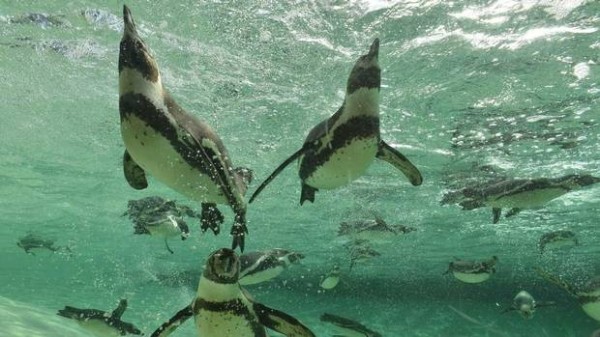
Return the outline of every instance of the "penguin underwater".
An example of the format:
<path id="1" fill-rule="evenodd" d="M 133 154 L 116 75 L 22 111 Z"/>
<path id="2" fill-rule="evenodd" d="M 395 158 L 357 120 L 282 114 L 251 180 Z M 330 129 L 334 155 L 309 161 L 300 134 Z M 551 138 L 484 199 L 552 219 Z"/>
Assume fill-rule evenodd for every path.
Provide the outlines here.
<path id="1" fill-rule="evenodd" d="M 471 210 L 483 207 L 492 207 L 493 219 L 493 223 L 497 223 L 500 219 L 502 208 L 511 208 L 504 217 L 510 217 L 519 213 L 522 209 L 529 208 L 537 208 L 552 200 L 572 191 L 600 182 L 600 178 L 595 177 L 587 174 L 571 174 L 556 178 L 516 179 L 508 179 L 485 186 L 475 188 L 469 187 L 463 189 L 457 192 L 452 192 L 449 194 L 462 194 L 463 199 L 459 204 L 465 210 Z"/>
<path id="2" fill-rule="evenodd" d="M 257 189 L 251 197 L 249 203 L 253 201 L 264 188 L 284 169 L 296 159 L 299 163 L 299 174 L 302 189 L 300 200 L 301 205 L 306 201 L 314 202 L 315 194 L 319 189 L 334 189 L 347 184 L 363 175 L 375 158 L 386 161 L 404 173 L 413 186 L 419 186 L 422 182 L 421 173 L 405 156 L 381 139 L 379 122 L 379 97 L 381 78 L 381 71 L 378 64 L 379 46 L 379 39 L 375 39 L 368 53 L 360 57 L 355 64 L 347 80 L 346 95 L 343 104 L 334 115 L 315 126 L 309 133 L 302 147 L 279 165 Z"/>
<path id="3" fill-rule="evenodd" d="M 266 327 L 289 337 L 316 337 L 311 331 L 294 317 L 282 312 L 253 301 L 241 287 L 239 283 L 240 267 L 240 261 L 234 250 L 223 248 L 212 253 L 207 260 L 205 268 L 198 285 L 197 296 L 190 305 L 179 311 L 168 321 L 155 330 L 150 337 L 165 337 L 169 335 L 189 318 L 194 316 L 198 335 L 204 337 L 267 337 Z"/>
<path id="4" fill-rule="evenodd" d="M 81 326 L 94 334 L 94 335 L 103 337 L 112 336 L 123 336 L 127 334 L 142 335 L 142 332 L 132 324 L 121 321 L 121 317 L 126 309 L 127 307 L 127 300 L 123 299 L 119 301 L 119 306 L 110 313 L 95 309 L 80 309 L 69 306 L 67 306 L 63 309 L 59 310 L 57 315 L 76 320 Z"/>
<path id="5" fill-rule="evenodd" d="M 145 43 L 138 34 L 134 20 L 128 6 L 123 6 L 124 32 L 120 43 L 119 64 L 119 107 L 122 138 L 126 148 L 123 158 L 124 175 L 129 185 L 135 189 L 145 189 L 148 185 L 146 177 L 147 173 L 174 190 L 201 203 L 201 227 L 204 232 L 210 228 L 215 234 L 219 233 L 223 217 L 215 204 L 228 204 L 236 215 L 231 230 L 233 240 L 232 247 L 244 250 L 244 238 L 247 233 L 246 220 L 246 204 L 243 196 L 251 179 L 251 171 L 244 168 L 233 168 L 227 151 L 221 140 L 212 128 L 181 108 L 165 89 L 162 83 L 158 65 Z"/>
<path id="6" fill-rule="evenodd" d="M 502 313 L 513 311 L 517 311 L 524 319 L 531 319 L 537 309 L 544 306 L 548 306 L 555 305 L 555 303 L 550 301 L 548 302 L 540 302 L 536 301 L 530 293 L 524 290 L 522 290 L 514 297 L 512 305 L 508 308 L 503 311 Z"/>

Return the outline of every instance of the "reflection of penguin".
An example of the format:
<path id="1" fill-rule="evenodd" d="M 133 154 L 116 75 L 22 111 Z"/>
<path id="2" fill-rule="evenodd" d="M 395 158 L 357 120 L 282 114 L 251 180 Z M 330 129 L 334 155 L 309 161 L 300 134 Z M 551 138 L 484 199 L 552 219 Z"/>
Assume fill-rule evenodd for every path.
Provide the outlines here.
<path id="1" fill-rule="evenodd" d="M 511 306 L 503 311 L 503 313 L 511 311 L 516 311 L 525 319 L 531 319 L 535 313 L 536 309 L 540 307 L 554 305 L 554 302 L 537 302 L 533 297 L 533 296 L 526 291 L 522 290 L 514 298 Z"/>
<path id="2" fill-rule="evenodd" d="M 450 262 L 448 269 L 444 274 L 452 273 L 455 278 L 466 283 L 480 283 L 486 281 L 495 271 L 495 265 L 499 259 L 494 255 L 492 258 L 486 261 L 472 261 L 462 260 L 455 258 L 455 261 Z"/>
<path id="3" fill-rule="evenodd" d="M 307 201 L 314 202 L 315 192 L 319 189 L 332 189 L 345 185 L 363 175 L 374 159 L 378 158 L 388 162 L 403 172 L 413 185 L 421 185 L 422 176 L 416 167 L 403 155 L 381 139 L 379 124 L 379 96 L 381 77 L 381 71 L 378 64 L 379 39 L 375 39 L 371 46 L 368 54 L 361 56 L 355 64 L 347 81 L 346 96 L 341 107 L 333 116 L 314 127 L 306 138 L 304 145 L 281 164 L 258 188 L 250 198 L 250 202 L 286 167 L 295 160 L 299 160 L 299 174 L 302 184 L 300 203 Z"/>
<path id="4" fill-rule="evenodd" d="M 146 172 L 173 189 L 202 204 L 202 217 L 201 222 L 203 230 L 212 229 L 215 234 L 219 232 L 223 217 L 215 204 L 229 204 L 235 214 L 235 218 L 231 233 L 234 237 L 233 248 L 239 246 L 243 251 L 244 237 L 247 232 L 245 221 L 246 204 L 243 198 L 247 184 L 251 177 L 248 169 L 233 169 L 227 151 L 219 137 L 209 126 L 185 111 L 173 99 L 166 91 L 162 84 L 158 66 L 143 40 L 139 36 L 130 10 L 124 5 L 124 33 L 120 44 L 119 65 L 119 108 L 121 120 L 121 133 L 126 149 L 123 159 L 125 178 L 134 189 L 143 189 L 147 187 Z"/>
<path id="5" fill-rule="evenodd" d="M 110 313 L 94 309 L 80 309 L 68 306 L 58 311 L 58 315 L 68 318 L 76 320 L 81 326 L 95 335 L 100 337 L 115 336 L 123 336 L 127 334 L 142 335 L 141 331 L 132 324 L 123 321 L 120 319 L 127 307 L 127 300 L 123 299 L 119 303 L 118 307 Z"/>
<path id="6" fill-rule="evenodd" d="M 242 289 L 239 284 L 240 260 L 233 250 L 223 248 L 212 253 L 206 262 L 206 266 L 199 282 L 197 296 L 193 303 L 181 310 L 167 322 L 162 324 L 150 337 L 166 337 L 189 318 L 194 316 L 198 335 L 204 337 L 236 337 L 245 336 L 262 337 L 267 336 L 265 327 L 272 329 L 286 336 L 295 337 L 316 337 L 309 329 L 292 316 L 252 301 Z"/>
<path id="7" fill-rule="evenodd" d="M 320 282 L 320 287 L 324 289 L 329 290 L 335 288 L 338 284 L 340 280 L 340 269 L 337 265 L 333 267 L 333 268 L 329 273 L 323 276 Z"/>

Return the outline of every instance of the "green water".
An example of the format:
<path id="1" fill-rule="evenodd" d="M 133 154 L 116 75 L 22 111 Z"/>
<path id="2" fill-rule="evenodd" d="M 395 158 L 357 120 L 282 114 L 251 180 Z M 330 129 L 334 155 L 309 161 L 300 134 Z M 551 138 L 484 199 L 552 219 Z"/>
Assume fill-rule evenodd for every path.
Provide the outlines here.
<path id="1" fill-rule="evenodd" d="M 377 161 L 362 178 L 341 189 L 317 192 L 316 203 L 299 206 L 300 185 L 294 168 L 287 168 L 248 208 L 247 251 L 281 247 L 303 252 L 307 258 L 272 281 L 247 288 L 256 300 L 298 317 L 320 337 L 334 334 L 319 318 L 324 311 L 355 319 L 386 336 L 589 336 L 600 324 L 585 314 L 574 299 L 533 272 L 540 266 L 577 285 L 600 273 L 598 213 L 600 189 L 596 186 L 567 194 L 538 210 L 527 210 L 494 226 L 490 209 L 463 211 L 457 205 L 440 206 L 444 192 L 488 176 L 477 167 L 490 167 L 501 176 L 523 178 L 556 177 L 571 173 L 600 174 L 600 66 L 600 1 L 342 1 L 258 2 L 128 1 L 142 35 L 158 59 L 164 83 L 182 106 L 216 128 L 236 165 L 251 167 L 256 175 L 250 192 L 284 159 L 299 148 L 310 128 L 336 111 L 343 99 L 346 78 L 356 58 L 365 52 L 375 36 L 380 38 L 382 137 L 412 160 L 425 176 L 423 186 L 413 188 L 397 170 Z M 0 336 L 86 336 L 71 322 L 54 314 L 65 305 L 111 311 L 121 297 L 130 300 L 123 319 L 137 325 L 147 335 L 192 300 L 200 271 L 209 252 L 231 244 L 229 235 L 201 234 L 197 224 L 191 224 L 191 239 L 169 241 L 175 253 L 169 255 L 160 239 L 133 235 L 132 223 L 123 215 L 128 200 L 157 195 L 197 206 L 154 180 L 144 192 L 130 189 L 122 174 L 121 158 L 124 149 L 119 130 L 117 67 L 122 1 L 16 1 L 0 0 L 0 203 L 2 263 L 0 281 Z M 390 222 L 414 227 L 418 230 L 374 247 L 382 255 L 348 268 L 349 256 L 336 232 L 340 222 L 371 218 L 374 211 Z M 443 274 L 453 257 L 483 259 L 498 255 L 497 273 L 483 284 L 465 284 Z M 499 314 L 523 288 L 540 300 L 556 300 L 557 306 L 540 308 L 532 320 L 524 320 L 515 313 Z M 565 227 L 577 233 L 581 245 L 540 256 L 536 246 L 541 234 Z M 70 248 L 71 252 L 26 254 L 15 242 L 30 232 Z M 329 292 L 319 289 L 319 278 L 336 264 L 343 266 L 340 285 Z M 18 19 L 30 13 L 46 13 L 59 20 L 36 24 Z M 194 336 L 193 324 L 187 323 L 172 336 Z M 88 8 L 107 15 L 96 21 L 81 15 Z M 227 229 L 234 214 L 222 206 Z M 159 275 L 172 275 L 167 283 Z"/>

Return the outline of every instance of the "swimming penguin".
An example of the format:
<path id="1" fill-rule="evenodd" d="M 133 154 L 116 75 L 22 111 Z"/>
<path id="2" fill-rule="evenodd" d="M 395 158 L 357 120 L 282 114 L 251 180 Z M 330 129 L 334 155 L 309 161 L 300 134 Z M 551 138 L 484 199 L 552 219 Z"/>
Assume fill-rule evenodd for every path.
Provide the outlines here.
<path id="1" fill-rule="evenodd" d="M 547 250 L 551 250 L 564 247 L 570 247 L 578 245 L 578 240 L 575 233 L 569 230 L 559 230 L 543 234 L 540 239 L 538 245 L 541 255 Z"/>
<path id="2" fill-rule="evenodd" d="M 379 216 L 375 216 L 375 220 L 362 220 L 340 223 L 338 230 L 338 236 L 346 236 L 357 239 L 372 241 L 384 242 L 392 240 L 395 236 L 409 233 L 416 230 L 414 227 L 405 226 L 400 224 L 392 225 L 389 224 Z"/>
<path id="3" fill-rule="evenodd" d="M 480 283 L 486 281 L 495 271 L 495 265 L 499 259 L 494 255 L 491 259 L 484 261 L 473 261 L 461 260 L 455 257 L 455 261 L 450 262 L 448 269 L 444 274 L 452 273 L 455 278 L 466 283 Z"/>
<path id="4" fill-rule="evenodd" d="M 550 282 L 562 288 L 572 296 L 577 299 L 582 308 L 585 313 L 596 321 L 600 321 L 600 274 L 587 281 L 583 287 L 577 288 L 564 281 L 558 277 L 547 272 L 540 268 L 536 268 L 537 273 Z"/>
<path id="5" fill-rule="evenodd" d="M 320 283 L 319 282 L 320 287 L 326 290 L 330 290 L 336 287 L 338 284 L 340 280 L 340 274 L 341 272 L 339 266 L 335 265 L 331 271 L 322 277 Z"/>
<path id="6" fill-rule="evenodd" d="M 212 128 L 187 112 L 177 104 L 163 86 L 157 63 L 146 45 L 137 32 L 135 23 L 128 7 L 124 6 L 123 10 L 124 22 L 124 33 L 120 44 L 119 63 L 119 106 L 122 138 L 126 148 L 123 159 L 125 178 L 134 189 L 143 189 L 147 187 L 146 172 L 171 188 L 188 197 L 201 203 L 202 207 L 201 229 L 205 231 L 210 228 L 215 234 L 219 233 L 223 217 L 215 204 L 229 204 L 236 216 L 231 231 L 233 238 L 232 247 L 244 248 L 244 237 L 247 232 L 245 215 L 246 211 L 246 204 L 243 196 L 251 179 L 251 173 L 248 169 L 232 167 L 229 156 L 221 140 Z"/>
<path id="7" fill-rule="evenodd" d="M 134 226 L 134 234 L 148 234 L 157 237 L 163 237 L 167 250 L 172 254 L 174 253 L 168 244 L 168 238 L 180 236 L 182 240 L 186 240 L 189 235 L 189 228 L 185 221 L 181 218 L 170 214 L 166 216 L 157 218 L 151 221 L 143 222 L 136 222 Z"/>
<path id="8" fill-rule="evenodd" d="M 80 309 L 69 306 L 67 306 L 63 309 L 59 310 L 57 315 L 76 320 L 78 324 L 98 337 L 112 337 L 123 336 L 128 334 L 139 335 L 143 333 L 132 324 L 123 321 L 120 319 L 127 307 L 127 300 L 121 299 L 119 303 L 118 307 L 110 313 L 95 309 Z"/>
<path id="9" fill-rule="evenodd" d="M 554 302 L 538 302 L 534 299 L 532 295 L 526 291 L 522 290 L 514 297 L 512 305 L 508 308 L 502 312 L 505 313 L 511 311 L 516 311 L 525 319 L 531 319 L 535 313 L 536 309 L 540 307 L 554 305 Z"/>
<path id="10" fill-rule="evenodd" d="M 467 187 L 461 190 L 462 200 L 459 204 L 466 210 L 470 210 L 482 207 L 492 207 L 493 215 L 493 223 L 497 223 L 501 217 L 502 208 L 511 208 L 505 216 L 508 217 L 518 214 L 522 209 L 539 207 L 552 200 L 572 191 L 600 182 L 600 178 L 585 174 L 572 174 L 557 178 L 546 178 L 506 180 L 489 185 L 476 188 Z"/>
<path id="11" fill-rule="evenodd" d="M 250 199 L 250 204 L 266 186 L 272 180 L 286 167 L 295 160 L 299 160 L 299 173 L 302 188 L 300 200 L 301 205 L 306 201 L 314 202 L 315 192 L 321 189 L 333 189 L 345 185 L 363 175 L 375 158 L 386 161 L 403 172 L 412 184 L 416 186 L 422 184 L 422 177 L 418 169 L 403 155 L 381 139 L 379 124 L 379 96 L 381 77 L 381 71 L 378 64 L 379 39 L 375 39 L 366 55 L 361 56 L 355 64 L 347 81 L 346 96 L 342 105 L 332 117 L 320 123 L 311 130 L 302 147 L 288 158 L 259 186 Z"/>
<path id="12" fill-rule="evenodd" d="M 350 255 L 350 263 L 349 270 L 352 270 L 353 267 L 357 262 L 369 260 L 370 259 L 381 255 L 379 252 L 372 248 L 368 240 L 361 239 L 357 239 L 352 241 L 345 244 L 344 246 L 348 251 Z"/>
<path id="13" fill-rule="evenodd" d="M 337 334 L 334 336 L 341 337 L 379 337 L 383 336 L 379 333 L 370 329 L 358 322 L 350 319 L 327 313 L 321 314 L 320 321 L 329 323 L 333 324 L 340 333 L 339 335 Z"/>
<path id="14" fill-rule="evenodd" d="M 134 200 L 129 200 L 127 204 L 127 211 L 123 212 L 123 216 L 127 215 L 133 222 L 145 222 L 149 218 L 153 219 L 154 218 L 171 214 L 180 217 L 186 216 L 200 219 L 201 215 L 188 206 L 178 204 L 173 200 L 165 199 L 159 196 L 152 196 Z"/>
<path id="15" fill-rule="evenodd" d="M 240 262 L 240 266 L 239 285 L 249 285 L 267 281 L 277 276 L 290 266 L 299 262 L 304 258 L 303 254 L 279 248 L 275 248 L 270 250 L 245 253 L 239 256 Z"/>
<path id="16" fill-rule="evenodd" d="M 239 283 L 240 261 L 234 250 L 223 248 L 212 253 L 207 260 L 205 268 L 198 285 L 197 296 L 192 303 L 177 313 L 167 322 L 162 324 L 150 337 L 165 337 L 169 335 L 189 318 L 194 316 L 198 336 L 207 337 L 267 337 L 266 327 L 289 337 L 316 337 L 309 329 L 292 316 L 253 301 L 241 287 Z"/>
<path id="17" fill-rule="evenodd" d="M 28 254 L 35 255 L 34 250 L 39 250 L 43 249 L 47 250 L 51 252 L 57 252 L 62 251 L 71 252 L 70 247 L 61 247 L 55 246 L 55 241 L 50 239 L 44 239 L 37 235 L 32 233 L 29 233 L 23 237 L 19 238 L 17 242 L 17 246 L 21 248 Z"/>

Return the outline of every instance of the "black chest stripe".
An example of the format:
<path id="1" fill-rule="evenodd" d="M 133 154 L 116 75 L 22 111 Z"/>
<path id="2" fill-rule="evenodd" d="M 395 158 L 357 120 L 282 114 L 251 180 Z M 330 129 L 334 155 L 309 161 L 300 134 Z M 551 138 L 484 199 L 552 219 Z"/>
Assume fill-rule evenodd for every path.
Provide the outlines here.
<path id="1" fill-rule="evenodd" d="M 121 121 L 128 118 L 128 115 L 134 115 L 146 123 L 153 129 L 160 133 L 163 137 L 167 139 L 170 143 L 186 162 L 191 166 L 198 169 L 203 174 L 208 175 L 217 186 L 220 186 L 221 191 L 236 211 L 241 208 L 238 203 L 228 182 L 226 169 L 219 161 L 212 159 L 220 156 L 210 148 L 201 146 L 201 139 L 196 140 L 189 136 L 181 138 L 178 136 L 176 127 L 170 123 L 164 112 L 159 109 L 142 94 L 127 93 L 121 96 L 119 102 Z"/>
<path id="2" fill-rule="evenodd" d="M 379 130 L 379 117 L 361 116 L 352 118 L 337 127 L 330 136 L 332 142 L 320 150 L 318 150 L 323 144 L 323 139 L 326 135 L 323 135 L 318 139 L 310 143 L 305 144 L 306 149 L 304 157 L 301 162 L 299 175 L 303 181 L 312 175 L 316 169 L 328 161 L 333 154 L 340 149 L 348 145 L 353 141 L 366 138 L 377 137 L 377 143 L 380 139 Z"/>
<path id="3" fill-rule="evenodd" d="M 194 315 L 198 315 L 201 310 L 217 313 L 230 313 L 234 315 L 243 317 L 249 324 L 253 332 L 255 337 L 267 337 L 264 327 L 259 323 L 255 314 L 249 310 L 249 308 L 239 299 L 229 300 L 231 301 L 217 302 L 207 301 L 201 298 L 197 298 L 193 305 L 193 309 Z"/>

